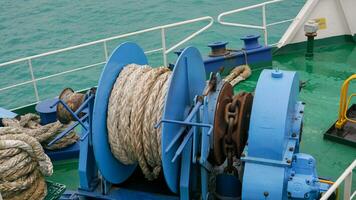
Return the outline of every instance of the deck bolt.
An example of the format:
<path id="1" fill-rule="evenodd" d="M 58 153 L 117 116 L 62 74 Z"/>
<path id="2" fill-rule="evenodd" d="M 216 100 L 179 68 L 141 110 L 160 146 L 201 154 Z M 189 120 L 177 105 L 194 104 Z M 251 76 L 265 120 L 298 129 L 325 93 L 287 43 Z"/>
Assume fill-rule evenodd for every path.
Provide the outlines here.
<path id="1" fill-rule="evenodd" d="M 291 147 L 290 146 L 289 151 L 294 151 L 294 149 L 295 148 Z"/>
<path id="2" fill-rule="evenodd" d="M 309 199 L 309 193 L 305 193 L 304 197 L 307 199 L 308 197 Z"/>
<path id="3" fill-rule="evenodd" d="M 287 193 L 288 197 L 291 197 L 291 192 L 289 192 Z"/>
<path id="4" fill-rule="evenodd" d="M 294 133 L 293 132 L 292 137 L 296 137 L 296 133 Z"/>
<path id="5" fill-rule="evenodd" d="M 302 105 L 305 105 L 307 103 L 303 102 L 302 101 Z"/>
<path id="6" fill-rule="evenodd" d="M 269 192 L 266 191 L 262 194 L 266 197 L 269 196 Z"/>
<path id="7" fill-rule="evenodd" d="M 306 184 L 310 185 L 310 180 L 306 180 Z"/>
<path id="8" fill-rule="evenodd" d="M 289 165 L 291 162 L 291 160 L 289 159 L 286 161 Z"/>
<path id="9" fill-rule="evenodd" d="M 303 111 L 302 109 L 300 112 L 301 114 L 305 112 Z"/>

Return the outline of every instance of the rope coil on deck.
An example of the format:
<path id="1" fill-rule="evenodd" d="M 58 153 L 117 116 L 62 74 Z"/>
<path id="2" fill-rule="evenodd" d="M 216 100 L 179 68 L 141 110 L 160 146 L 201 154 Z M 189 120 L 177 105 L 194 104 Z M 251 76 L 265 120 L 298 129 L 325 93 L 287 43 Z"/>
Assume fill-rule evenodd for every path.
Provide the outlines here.
<path id="1" fill-rule="evenodd" d="M 74 143 L 79 139 L 75 132 L 72 132 L 51 146 L 47 145 L 51 140 L 64 130 L 67 126 L 62 124 L 58 121 L 44 126 L 40 125 L 40 119 L 38 115 L 32 114 L 27 114 L 15 119 L 2 119 L 2 124 L 5 126 L 0 128 L 0 193 L 4 199 L 24 200 L 31 199 L 44 199 L 47 193 L 47 188 L 44 176 L 50 176 L 53 172 L 53 167 L 50 159 L 44 152 L 43 148 L 52 150 L 66 147 Z"/>
<path id="2" fill-rule="evenodd" d="M 42 144 L 45 149 L 52 150 L 61 149 L 66 147 L 76 142 L 80 137 L 73 131 L 71 132 L 60 140 L 50 146 L 46 145 L 52 140 L 60 133 L 68 127 L 68 125 L 61 124 L 59 121 L 52 123 L 44 125 L 40 125 L 40 118 L 38 115 L 31 113 L 19 117 L 19 119 L 2 119 L 2 124 L 6 127 L 14 127 L 21 130 L 22 132 L 35 138 Z"/>
<path id="3" fill-rule="evenodd" d="M 46 196 L 47 190 L 44 176 L 50 176 L 53 172 L 53 167 L 49 157 L 45 154 L 41 145 L 36 139 L 22 132 L 22 130 L 15 127 L 2 127 L 0 130 L 0 191 L 4 199 L 12 199 L 16 200 L 31 199 L 42 199 Z"/>
<path id="4" fill-rule="evenodd" d="M 109 101 L 107 122 L 108 138 L 111 150 L 116 158 L 126 165 L 138 163 L 145 177 L 150 180 L 157 178 L 161 170 L 161 129 L 155 129 L 154 126 L 161 118 L 163 112 L 165 99 L 168 87 L 168 84 L 171 72 L 168 68 L 164 67 L 152 68 L 146 65 L 142 66 L 133 64 L 124 67 L 116 81 L 112 90 Z"/>

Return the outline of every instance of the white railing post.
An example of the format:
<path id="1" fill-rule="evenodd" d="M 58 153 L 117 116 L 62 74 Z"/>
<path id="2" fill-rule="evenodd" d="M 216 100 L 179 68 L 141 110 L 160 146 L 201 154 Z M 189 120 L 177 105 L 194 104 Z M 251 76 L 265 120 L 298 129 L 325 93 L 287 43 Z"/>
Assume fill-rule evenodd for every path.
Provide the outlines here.
<path id="1" fill-rule="evenodd" d="M 161 30 L 162 47 L 163 60 L 164 66 L 168 66 L 167 56 L 166 51 L 166 43 L 165 30 L 163 27 Z"/>
<path id="2" fill-rule="evenodd" d="M 38 103 L 40 99 L 39 100 L 39 96 L 37 86 L 36 81 L 33 70 L 32 63 L 31 59 L 28 59 L 28 63 L 29 69 L 31 75 L 31 79 L 33 84 L 36 100 Z"/>
<path id="3" fill-rule="evenodd" d="M 344 199 L 345 199 L 349 200 L 351 195 L 352 181 L 352 170 L 346 177 L 344 183 Z"/>
<path id="4" fill-rule="evenodd" d="M 266 12 L 266 6 L 267 5 L 263 4 L 262 9 L 262 14 L 263 24 L 264 40 L 265 46 L 269 45 L 268 44 L 268 38 L 267 27 Z"/>
<path id="5" fill-rule="evenodd" d="M 108 55 L 107 44 L 105 40 L 103 43 L 103 44 L 105 59 L 106 62 L 108 59 Z"/>
<path id="6" fill-rule="evenodd" d="M 323 195 L 320 199 L 321 200 L 328 200 L 329 197 L 335 192 L 342 182 L 344 182 L 344 200 L 349 200 L 351 195 L 352 183 L 352 175 L 353 171 L 356 166 L 356 158 L 351 164 L 331 186 Z M 355 193 L 352 195 L 353 196 Z"/>
<path id="7" fill-rule="evenodd" d="M 253 5 L 224 12 L 220 13 L 218 16 L 217 20 L 220 24 L 228 26 L 233 26 L 238 27 L 255 29 L 262 30 L 263 32 L 264 43 L 267 47 L 268 43 L 268 27 L 289 22 L 294 21 L 294 17 L 293 19 L 288 19 L 275 22 L 268 24 L 267 21 L 266 10 L 266 6 L 272 4 L 284 1 L 285 0 L 270 0 L 272 1 L 267 1 L 263 3 Z M 230 22 L 223 20 L 223 17 L 233 14 L 242 12 L 254 9 L 256 9 L 257 8 L 261 8 L 262 10 L 262 25 L 256 25 L 248 24 L 236 23 Z M 274 44 L 269 46 L 272 46 L 278 44 L 278 43 Z"/>

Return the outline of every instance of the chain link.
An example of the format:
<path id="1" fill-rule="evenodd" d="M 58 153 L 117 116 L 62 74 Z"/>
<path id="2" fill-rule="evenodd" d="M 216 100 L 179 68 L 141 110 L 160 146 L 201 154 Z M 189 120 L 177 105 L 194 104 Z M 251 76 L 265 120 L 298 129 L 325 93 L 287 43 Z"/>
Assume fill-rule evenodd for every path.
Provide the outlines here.
<path id="1" fill-rule="evenodd" d="M 233 165 L 233 155 L 234 157 L 236 151 L 236 147 L 234 143 L 232 138 L 234 130 L 237 128 L 240 103 L 237 98 L 233 98 L 232 102 L 228 103 L 225 108 L 225 120 L 228 125 L 227 128 L 227 134 L 225 134 L 224 139 L 224 152 L 227 157 L 227 166 L 224 171 L 228 173 L 237 174 L 237 170 Z"/>

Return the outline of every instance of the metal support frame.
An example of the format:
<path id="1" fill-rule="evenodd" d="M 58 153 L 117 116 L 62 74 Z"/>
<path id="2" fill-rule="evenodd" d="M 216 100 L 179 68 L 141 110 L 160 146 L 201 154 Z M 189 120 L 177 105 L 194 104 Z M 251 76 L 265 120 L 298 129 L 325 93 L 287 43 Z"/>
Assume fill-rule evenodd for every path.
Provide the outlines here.
<path id="1" fill-rule="evenodd" d="M 60 99 L 54 103 L 51 107 L 53 107 L 58 104 L 62 104 L 65 109 L 69 112 L 76 121 L 62 132 L 55 137 L 49 144 L 49 146 L 53 144 L 59 140 L 64 137 L 76 127 L 81 124 L 82 130 L 80 139 L 79 168 L 78 166 L 80 182 L 79 189 L 87 191 L 93 191 L 98 183 L 98 177 L 94 154 L 91 134 L 92 132 L 92 116 L 95 97 L 95 90 L 89 90 L 86 95 L 86 99 L 75 112 L 63 101 Z M 81 117 L 78 115 L 83 112 L 85 115 Z"/>
<path id="2" fill-rule="evenodd" d="M 201 182 L 202 198 L 203 200 L 208 199 L 208 169 L 211 170 L 211 167 L 207 167 L 207 165 L 210 165 L 207 160 L 208 158 L 213 127 L 212 123 L 203 123 L 198 120 L 197 116 L 207 116 L 206 114 L 208 110 L 208 104 L 213 104 L 217 102 L 208 102 L 205 98 L 204 103 L 201 101 L 197 102 L 188 115 L 185 120 L 181 121 L 165 119 L 163 119 L 156 125 L 157 129 L 160 124 L 175 124 L 181 126 L 179 133 L 174 138 L 165 150 L 164 154 L 165 153 L 169 152 L 173 147 L 179 145 L 172 160 L 172 163 L 176 162 L 178 157 L 181 157 L 180 185 L 180 199 L 184 199 L 189 200 L 189 192 L 193 188 L 189 188 L 190 178 L 191 165 L 194 164 L 195 165 L 199 163 L 196 162 L 199 158 L 199 162 L 202 166 L 200 167 L 201 173 Z M 181 143 L 178 142 L 182 139 L 183 133 L 186 133 Z M 204 140 L 204 134 L 208 138 Z M 197 150 L 199 146 L 201 146 L 201 150 Z M 194 99 L 201 99 L 201 97 L 198 97 Z M 191 150 L 196 149 L 195 152 Z"/>

